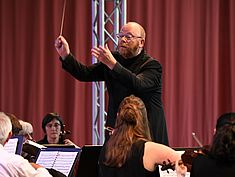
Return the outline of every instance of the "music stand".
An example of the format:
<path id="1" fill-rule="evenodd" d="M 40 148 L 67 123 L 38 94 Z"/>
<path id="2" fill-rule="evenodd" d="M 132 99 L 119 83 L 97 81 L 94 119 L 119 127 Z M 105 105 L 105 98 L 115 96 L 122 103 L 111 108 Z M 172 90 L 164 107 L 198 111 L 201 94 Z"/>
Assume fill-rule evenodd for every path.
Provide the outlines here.
<path id="1" fill-rule="evenodd" d="M 101 145 L 86 145 L 82 147 L 82 149 L 78 163 L 78 166 L 77 173 L 76 177 L 98 177 L 98 173 L 99 169 L 98 166 L 98 162 L 100 151 L 102 147 Z"/>

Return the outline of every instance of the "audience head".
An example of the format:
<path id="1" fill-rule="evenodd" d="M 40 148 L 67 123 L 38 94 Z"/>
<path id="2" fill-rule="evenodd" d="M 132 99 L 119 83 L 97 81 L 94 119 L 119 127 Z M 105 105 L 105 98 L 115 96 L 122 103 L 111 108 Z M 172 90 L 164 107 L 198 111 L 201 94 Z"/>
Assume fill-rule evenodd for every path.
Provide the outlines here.
<path id="1" fill-rule="evenodd" d="M 230 113 L 226 113 L 222 115 L 218 118 L 216 126 L 216 130 L 211 147 L 211 150 L 210 150 L 213 157 L 220 161 L 226 162 L 235 161 L 235 113 L 231 112 Z"/>
<path id="2" fill-rule="evenodd" d="M 10 118 L 12 125 L 12 135 L 15 136 L 13 135 L 18 135 L 21 130 L 22 130 L 22 127 L 20 123 L 18 118 L 13 114 L 9 113 L 4 113 Z"/>
<path id="3" fill-rule="evenodd" d="M 4 113 L 2 112 L 0 112 L 0 144 L 4 145 L 7 141 L 9 137 L 10 138 L 12 130 L 12 126 L 10 118 Z"/>

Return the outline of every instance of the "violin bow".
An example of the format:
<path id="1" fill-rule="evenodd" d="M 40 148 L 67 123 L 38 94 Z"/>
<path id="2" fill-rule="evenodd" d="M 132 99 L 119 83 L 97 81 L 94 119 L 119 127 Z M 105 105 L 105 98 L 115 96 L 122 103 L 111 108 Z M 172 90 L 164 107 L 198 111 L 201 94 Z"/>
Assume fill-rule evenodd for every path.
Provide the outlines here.
<path id="1" fill-rule="evenodd" d="M 203 147 L 202 143 L 200 141 L 197 137 L 195 133 L 196 132 L 192 132 L 192 135 L 194 139 L 198 144 L 200 147 Z"/>

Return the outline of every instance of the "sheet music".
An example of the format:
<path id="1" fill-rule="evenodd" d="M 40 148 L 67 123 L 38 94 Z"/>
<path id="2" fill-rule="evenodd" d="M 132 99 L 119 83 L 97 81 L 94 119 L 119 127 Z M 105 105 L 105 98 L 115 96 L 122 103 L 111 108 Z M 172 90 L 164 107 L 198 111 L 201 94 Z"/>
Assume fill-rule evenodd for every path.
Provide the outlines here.
<path id="1" fill-rule="evenodd" d="M 35 142 L 34 142 L 30 140 L 26 140 L 25 143 L 27 143 L 40 149 L 45 148 L 47 147 L 45 146 L 44 146 Z"/>
<path id="2" fill-rule="evenodd" d="M 36 162 L 36 163 L 41 165 L 46 168 L 52 168 L 58 171 L 59 171 L 67 176 L 68 176 L 71 170 L 75 160 L 78 153 L 79 152 L 74 152 L 56 151 L 41 151 Z"/>
<path id="3" fill-rule="evenodd" d="M 4 146 L 4 151 L 5 149 L 8 153 L 12 153 L 15 154 L 16 152 L 17 147 L 18 143 L 18 138 L 12 138 L 8 140 L 8 141 Z"/>
<path id="4" fill-rule="evenodd" d="M 77 154 L 77 152 L 59 152 L 57 158 L 57 159 L 54 164 L 55 169 L 63 173 L 63 174 L 67 174 L 67 176 L 70 172 L 70 170 L 72 167 Z"/>
<path id="5" fill-rule="evenodd" d="M 36 163 L 46 168 L 53 168 L 54 163 L 56 159 L 58 152 L 59 151 L 41 151 L 37 159 Z"/>

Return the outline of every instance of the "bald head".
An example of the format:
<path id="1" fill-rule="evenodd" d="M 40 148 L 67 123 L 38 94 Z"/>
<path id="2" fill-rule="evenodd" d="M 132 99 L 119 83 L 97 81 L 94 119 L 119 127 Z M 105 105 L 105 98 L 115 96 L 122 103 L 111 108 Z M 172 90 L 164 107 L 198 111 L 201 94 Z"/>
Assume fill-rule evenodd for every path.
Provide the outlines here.
<path id="1" fill-rule="evenodd" d="M 136 35 L 134 36 L 139 36 L 143 38 L 145 41 L 146 35 L 144 28 L 139 24 L 135 22 L 129 22 L 127 23 L 122 27 L 121 32 L 123 28 L 128 28 L 132 30 L 132 34 Z"/>

